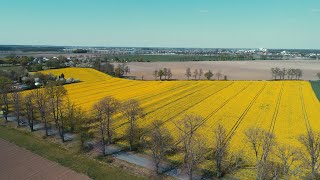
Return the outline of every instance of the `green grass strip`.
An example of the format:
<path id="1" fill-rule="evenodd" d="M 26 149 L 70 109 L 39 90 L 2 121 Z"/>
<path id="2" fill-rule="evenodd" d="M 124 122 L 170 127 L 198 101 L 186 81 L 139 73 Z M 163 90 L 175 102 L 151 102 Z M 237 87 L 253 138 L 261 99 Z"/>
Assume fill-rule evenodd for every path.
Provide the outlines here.
<path id="1" fill-rule="evenodd" d="M 320 81 L 310 81 L 312 87 L 314 92 L 316 95 L 319 101 L 320 101 Z"/>

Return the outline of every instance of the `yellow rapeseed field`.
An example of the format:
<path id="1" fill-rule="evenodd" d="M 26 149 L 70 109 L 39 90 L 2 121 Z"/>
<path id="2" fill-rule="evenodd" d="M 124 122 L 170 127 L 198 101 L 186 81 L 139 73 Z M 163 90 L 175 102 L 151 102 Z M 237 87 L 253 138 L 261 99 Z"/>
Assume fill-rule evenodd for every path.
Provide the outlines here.
<path id="1" fill-rule="evenodd" d="M 309 82 L 303 81 L 188 81 L 148 81 L 130 80 L 114 78 L 92 69 L 82 68 L 67 68 L 65 69 L 49 70 L 44 73 L 52 73 L 56 75 L 64 74 L 66 78 L 71 77 L 82 80 L 82 82 L 64 86 L 68 91 L 69 97 L 76 105 L 80 106 L 89 113 L 92 111 L 92 105 L 105 96 L 112 96 L 120 100 L 135 99 L 139 101 L 144 110 L 146 116 L 138 121 L 141 126 L 147 127 L 150 123 L 156 119 L 163 121 L 165 126 L 172 130 L 172 134 L 176 135 L 177 131 L 173 122 L 178 119 L 182 118 L 185 114 L 196 114 L 206 118 L 206 124 L 202 130 L 203 136 L 212 139 L 213 133 L 213 128 L 219 123 L 223 124 L 229 133 L 233 134 L 231 141 L 231 149 L 236 150 L 242 150 L 247 157 L 253 156 L 243 132 L 250 127 L 259 127 L 274 132 L 278 142 L 285 144 L 298 145 L 297 137 L 301 134 L 306 133 L 306 121 L 315 130 L 320 130 L 320 105 L 315 95 Z M 126 119 L 118 118 L 113 124 L 117 135 L 122 135 L 127 125 Z"/>

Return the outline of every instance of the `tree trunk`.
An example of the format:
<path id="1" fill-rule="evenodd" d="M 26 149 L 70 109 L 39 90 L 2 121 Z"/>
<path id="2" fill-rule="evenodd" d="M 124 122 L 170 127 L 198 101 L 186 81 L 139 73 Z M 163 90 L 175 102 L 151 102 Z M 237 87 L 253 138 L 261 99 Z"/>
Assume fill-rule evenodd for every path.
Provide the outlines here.
<path id="1" fill-rule="evenodd" d="M 61 127 L 59 124 L 59 129 L 58 127 L 59 132 L 62 142 L 65 142 L 64 135 L 64 121 L 62 117 L 61 118 Z"/>
<path id="2" fill-rule="evenodd" d="M 32 109 L 31 114 L 31 132 L 34 131 L 34 113 Z"/>
<path id="3" fill-rule="evenodd" d="M 43 114 L 41 118 L 42 118 L 42 123 L 44 120 L 45 126 L 46 137 L 47 136 L 49 136 L 48 131 L 48 127 L 46 118 L 45 118 Z"/>
<path id="4" fill-rule="evenodd" d="M 106 155 L 105 149 L 105 145 L 104 130 L 103 125 L 102 118 L 100 118 L 100 127 L 101 133 L 102 139 L 101 137 L 102 142 L 102 146 L 104 147 L 102 147 L 103 155 Z"/>
<path id="5" fill-rule="evenodd" d="M 111 143 L 111 139 L 110 124 L 110 112 L 108 112 L 107 123 L 107 130 L 108 142 L 107 142 L 109 146 Z"/>
<path id="6" fill-rule="evenodd" d="M 130 151 L 132 151 L 133 141 L 133 119 L 131 116 L 130 123 L 130 128 L 129 139 Z"/>
<path id="7" fill-rule="evenodd" d="M 17 125 L 19 128 L 20 124 L 20 117 L 18 113 L 17 112 L 17 117 L 16 115 L 17 121 Z"/>
<path id="8" fill-rule="evenodd" d="M 5 121 L 8 122 L 8 116 L 7 112 L 3 112 L 4 118 L 5 116 Z"/>
<path id="9" fill-rule="evenodd" d="M 217 176 L 219 179 L 222 175 L 221 168 L 221 163 L 219 159 L 217 158 L 216 162 L 217 166 Z"/>

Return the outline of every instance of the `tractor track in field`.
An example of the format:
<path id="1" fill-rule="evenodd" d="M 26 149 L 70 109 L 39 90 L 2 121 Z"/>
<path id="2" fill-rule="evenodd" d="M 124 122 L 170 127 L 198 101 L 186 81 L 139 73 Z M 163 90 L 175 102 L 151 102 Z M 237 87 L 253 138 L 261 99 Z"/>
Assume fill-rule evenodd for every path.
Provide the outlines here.
<path id="1" fill-rule="evenodd" d="M 209 118 L 210 120 L 210 118 L 224 107 L 233 99 L 245 90 L 251 85 L 252 85 L 252 82 L 250 83 L 235 94 L 226 100 L 222 105 L 217 108 L 204 118 L 204 120 L 206 123 Z M 180 143 L 183 140 L 179 140 L 176 144 L 176 145 Z"/>
<path id="2" fill-rule="evenodd" d="M 231 82 L 231 83 L 222 88 L 207 96 L 203 98 L 194 104 L 189 107 L 186 108 L 182 111 L 177 114 L 176 114 L 173 116 L 163 121 L 162 124 L 166 124 L 165 123 L 172 120 L 186 111 L 190 109 L 200 103 L 204 100 L 208 98 L 225 89 L 229 87 L 233 84 L 235 83 L 233 82 Z M 185 96 L 180 98 L 175 101 L 174 102 L 176 102 L 182 99 L 184 99 L 184 98 L 194 94 L 199 91 L 195 91 L 195 92 L 190 93 Z M 116 129 L 119 128 L 124 125 L 128 123 L 126 122 L 124 123 L 123 123 L 117 127 L 116 128 Z M 166 106 L 170 105 L 168 104 L 174 103 L 172 102 L 165 105 Z M 210 87 L 214 85 L 212 85 L 205 88 L 206 89 Z M 160 108 L 155 110 L 153 111 L 156 111 L 160 109 Z M 203 88 L 202 90 L 204 90 Z M 160 107 L 162 108 L 164 107 Z"/>
<path id="3" fill-rule="evenodd" d="M 80 88 L 77 87 L 69 89 L 68 91 L 72 91 L 73 92 L 67 94 L 69 95 L 79 93 L 93 89 L 94 89 L 99 86 L 103 85 L 107 85 L 102 88 L 106 88 L 112 86 L 117 86 L 122 85 L 127 83 L 123 82 L 119 82 L 117 83 L 105 81 L 106 82 L 104 82 L 97 84 L 87 86 L 83 86 Z"/>
<path id="4" fill-rule="evenodd" d="M 308 116 L 306 111 L 306 107 L 304 102 L 304 98 L 302 90 L 301 84 L 299 85 L 300 93 L 300 97 L 302 108 L 302 110 L 303 114 L 306 127 L 306 128 L 308 132 L 309 133 L 307 134 L 312 133 L 312 128 L 310 124 Z"/>
<path id="5" fill-rule="evenodd" d="M 189 89 L 194 88 L 196 88 L 195 92 L 200 86 L 201 88 L 202 84 L 198 83 L 200 84 L 198 84 L 193 87 L 189 87 L 184 89 L 184 88 L 186 85 L 176 87 L 176 88 L 165 91 L 166 92 L 170 92 L 178 89 L 182 87 L 183 87 L 182 92 L 184 93 L 189 91 Z M 145 99 L 151 98 L 149 97 L 146 98 L 141 100 L 139 100 L 139 102 L 144 101 L 145 101 Z M 120 92 L 120 93 L 113 94 L 112 96 L 117 95 L 122 93 L 124 92 Z M 98 99 L 97 99 L 90 101 L 86 101 L 89 102 L 95 101 L 98 100 L 102 98 L 100 98 Z M 151 105 L 155 103 L 153 103 L 147 106 L 143 107 L 144 108 L 151 106 L 153 106 Z M 156 95 L 152 95 L 151 97 L 158 96 L 159 94 L 154 94 Z M 84 112 L 90 112 L 93 110 L 91 109 L 86 111 Z M 146 86 L 142 88 L 147 88 L 147 86 Z M 163 92 L 161 93 L 160 94 L 161 94 L 165 93 Z M 166 97 L 165 99 L 167 99 Z"/>
<path id="6" fill-rule="evenodd" d="M 139 85 L 144 83 L 142 82 L 143 83 L 134 84 L 118 88 L 117 88 L 110 90 L 110 91 L 114 91 L 120 89 L 126 88 Z M 89 102 L 92 102 L 100 99 L 102 98 L 96 98 L 94 99 L 90 99 L 90 101 L 82 102 L 84 103 L 80 103 L 74 104 L 77 106 L 85 104 Z M 95 94 L 90 94 L 90 96 L 95 95 L 101 94 L 109 91 L 103 91 L 102 92 L 94 93 Z M 122 93 L 123 92 L 118 92 L 120 93 L 113 94 L 112 96 Z M 144 86 L 140 87 L 142 88 L 138 88 L 141 89 L 146 87 Z"/>
<path id="7" fill-rule="evenodd" d="M 252 83 L 251 81 L 250 83 L 239 91 L 234 95 L 232 96 L 228 99 L 220 106 L 209 114 L 209 115 L 205 117 L 205 121 L 206 121 L 212 117 L 213 115 L 219 111 L 228 104 L 228 103 L 242 92 L 248 88 Z"/>
<path id="8" fill-rule="evenodd" d="M 150 111 L 144 115 L 148 115 L 153 113 L 159 110 L 160 109 L 164 108 L 171 104 L 181 100 L 198 92 L 199 92 L 198 89 L 196 89 L 194 88 L 192 92 L 184 95 L 184 96 L 178 98 L 173 101 L 171 101 L 151 111 Z M 209 86 L 208 86 L 203 89 L 201 89 L 201 91 L 205 89 L 207 89 L 211 87 L 216 85 L 217 84 L 213 84 Z M 197 88 L 203 86 L 201 85 L 203 84 L 199 84 L 199 86 L 197 86 Z M 184 91 L 189 91 L 187 90 L 192 88 L 190 88 L 189 88 Z M 169 98 L 171 97 L 166 97 Z M 149 106 L 151 106 L 150 104 Z"/>
<path id="9" fill-rule="evenodd" d="M 252 100 L 245 110 L 238 119 L 234 125 L 231 129 L 226 136 L 225 143 L 224 141 L 225 145 L 228 141 L 230 141 L 232 137 L 243 120 L 246 115 L 249 111 L 255 102 L 261 94 L 266 87 L 267 85 L 267 84 L 266 82 L 263 86 Z"/>
<path id="10" fill-rule="evenodd" d="M 90 95 L 90 96 L 95 95 L 101 94 L 106 92 L 111 91 L 117 90 L 130 87 L 140 85 L 144 83 L 135 83 L 137 84 L 132 84 L 119 87 L 112 89 L 108 89 L 107 91 L 104 89 L 100 91 L 95 92 L 91 94 Z M 82 97 L 84 97 L 83 95 Z"/>
<path id="11" fill-rule="evenodd" d="M 275 126 L 278 115 L 280 105 L 282 97 L 284 85 L 283 81 L 281 87 L 278 97 L 277 102 L 274 113 L 272 119 L 269 129 L 269 133 L 273 133 L 274 131 Z"/>
<path id="12" fill-rule="evenodd" d="M 169 92 L 174 91 L 178 89 L 189 85 L 190 84 L 185 84 L 178 86 L 172 89 L 166 90 L 157 94 L 154 94 L 150 96 L 147 95 L 145 98 L 142 98 L 142 100 L 140 100 L 140 102 L 145 101 L 149 99 L 160 95 L 165 94 Z M 143 95 L 143 96 L 139 96 L 139 98 L 140 98 L 146 95 Z"/>

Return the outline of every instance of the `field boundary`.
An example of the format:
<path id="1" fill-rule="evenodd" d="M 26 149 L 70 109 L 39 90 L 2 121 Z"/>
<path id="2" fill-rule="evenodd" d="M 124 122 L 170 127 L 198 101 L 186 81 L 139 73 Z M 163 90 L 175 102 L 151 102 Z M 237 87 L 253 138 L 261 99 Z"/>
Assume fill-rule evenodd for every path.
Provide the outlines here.
<path id="1" fill-rule="evenodd" d="M 306 107 L 304 102 L 304 98 L 302 90 L 301 83 L 299 87 L 300 91 L 300 97 L 302 110 L 303 114 L 306 127 L 308 133 L 312 133 L 312 128 L 309 121 L 308 116 L 306 112 Z"/>

